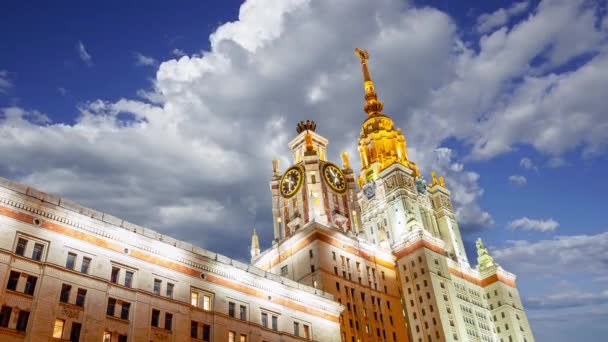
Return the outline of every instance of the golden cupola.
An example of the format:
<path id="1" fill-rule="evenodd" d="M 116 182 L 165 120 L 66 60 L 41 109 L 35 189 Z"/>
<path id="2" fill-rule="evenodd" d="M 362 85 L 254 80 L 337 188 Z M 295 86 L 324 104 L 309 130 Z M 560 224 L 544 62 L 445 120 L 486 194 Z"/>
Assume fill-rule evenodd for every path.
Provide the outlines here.
<path id="1" fill-rule="evenodd" d="M 405 138 L 399 127 L 395 129 L 392 119 L 382 113 L 383 104 L 377 97 L 367 64 L 369 57 L 368 51 L 357 49 L 354 50 L 361 60 L 365 94 L 365 101 L 364 110 L 368 115 L 367 119 L 363 122 L 359 140 L 359 149 L 362 165 L 362 171 L 359 181 L 360 185 L 368 181 L 375 179 L 382 170 L 395 163 L 399 163 L 407 167 L 413 171 L 414 176 L 418 176 L 419 172 L 416 163 L 408 160 L 406 146 Z"/>

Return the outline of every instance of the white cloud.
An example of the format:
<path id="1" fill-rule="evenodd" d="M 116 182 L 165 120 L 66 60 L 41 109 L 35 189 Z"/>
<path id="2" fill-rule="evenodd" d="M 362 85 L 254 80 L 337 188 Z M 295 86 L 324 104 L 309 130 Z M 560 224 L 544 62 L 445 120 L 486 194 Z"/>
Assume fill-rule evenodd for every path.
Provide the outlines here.
<path id="1" fill-rule="evenodd" d="M 157 64 L 157 61 L 153 58 L 149 56 L 146 56 L 138 52 L 134 54 L 135 61 L 135 65 L 142 66 L 153 66 Z"/>
<path id="2" fill-rule="evenodd" d="M 538 171 L 538 168 L 531 159 L 527 157 L 523 157 L 520 161 L 519 166 L 524 169 L 529 170 L 533 170 Z"/>
<path id="3" fill-rule="evenodd" d="M 81 41 L 78 41 L 78 42 L 77 46 L 76 46 L 79 57 L 87 66 L 92 66 L 92 57 L 87 51 L 84 45 Z"/>
<path id="4" fill-rule="evenodd" d="M 492 13 L 486 13 L 479 16 L 477 20 L 477 31 L 482 34 L 490 31 L 495 28 L 502 26 L 508 23 L 508 20 L 512 17 L 516 16 L 523 13 L 528 9 L 529 5 L 528 1 L 521 1 L 513 4 L 510 8 L 506 9 L 502 8 Z"/>
<path id="5" fill-rule="evenodd" d="M 508 224 L 509 228 L 514 229 L 532 230 L 542 232 L 549 232 L 553 231 L 559 227 L 559 222 L 558 222 L 551 218 L 549 219 L 531 219 L 527 217 L 523 217 L 512 221 Z"/>
<path id="6" fill-rule="evenodd" d="M 559 236 L 549 240 L 542 240 L 534 242 L 523 240 L 509 241 L 507 247 L 491 251 L 496 260 L 507 269 L 520 276 L 526 275 L 547 276 L 553 275 L 562 276 L 582 272 L 600 275 L 608 274 L 608 264 L 606 260 L 606 251 L 608 247 L 608 232 L 592 235 Z"/>
<path id="7" fill-rule="evenodd" d="M 523 186 L 527 184 L 527 179 L 525 176 L 519 175 L 512 175 L 508 177 L 509 182 L 514 185 L 519 186 Z"/>
<path id="8" fill-rule="evenodd" d="M 184 51 L 181 49 L 176 48 L 174 49 L 173 49 L 171 53 L 175 56 L 177 57 L 181 57 L 186 55 L 185 51 Z"/>
<path id="9" fill-rule="evenodd" d="M 9 77 L 9 75 L 8 71 L 4 70 L 0 70 L 0 94 L 5 93 L 11 88 L 13 87 L 13 84 Z"/>
<path id="10" fill-rule="evenodd" d="M 561 292 L 544 296 L 534 296 L 526 298 L 524 305 L 526 308 L 533 309 L 554 309 L 567 308 L 590 305 L 595 305 L 608 302 L 608 289 L 599 293 L 572 291 Z"/>

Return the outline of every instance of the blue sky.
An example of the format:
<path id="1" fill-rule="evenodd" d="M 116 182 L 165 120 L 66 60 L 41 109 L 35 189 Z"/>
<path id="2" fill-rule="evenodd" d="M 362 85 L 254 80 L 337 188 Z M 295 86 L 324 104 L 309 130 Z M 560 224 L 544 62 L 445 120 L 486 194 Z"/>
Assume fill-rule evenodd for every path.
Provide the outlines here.
<path id="1" fill-rule="evenodd" d="M 370 68 L 386 112 L 406 134 L 410 158 L 418 162 L 428 180 L 432 168 L 445 175 L 454 199 L 470 258 L 475 258 L 472 241 L 480 235 L 501 265 L 519 276 L 518 282 L 537 341 L 600 341 L 608 332 L 603 322 L 608 318 L 608 228 L 603 217 L 607 183 L 608 103 L 608 25 L 606 1 L 563 0 L 506 2 L 492 1 L 378 1 L 252 0 L 204 2 L 113 2 L 9 3 L 0 14 L 0 176 L 21 181 L 233 257 L 246 260 L 251 229 L 256 226 L 265 247 L 271 240 L 269 184 L 272 157 L 279 156 L 283 170 L 290 164 L 287 142 L 295 135 L 295 124 L 302 119 L 316 119 L 319 133 L 330 139 L 329 153 L 336 160 L 343 149 L 355 156 L 356 140 L 364 114 L 358 62 L 352 51 L 356 47 L 367 48 L 371 54 Z"/>

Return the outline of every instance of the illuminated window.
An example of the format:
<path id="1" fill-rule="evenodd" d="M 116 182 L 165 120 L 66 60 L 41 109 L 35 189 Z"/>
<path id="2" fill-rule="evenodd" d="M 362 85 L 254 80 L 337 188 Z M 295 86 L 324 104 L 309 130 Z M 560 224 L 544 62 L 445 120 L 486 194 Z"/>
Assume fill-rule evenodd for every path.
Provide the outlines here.
<path id="1" fill-rule="evenodd" d="M 44 247 L 45 246 L 39 243 L 35 243 L 33 252 L 32 257 L 33 261 L 34 260 L 40 261 L 42 257 Z"/>
<path id="2" fill-rule="evenodd" d="M 228 340 L 228 342 L 236 342 L 235 339 L 235 335 L 237 334 L 233 331 L 229 331 Z"/>
<path id="3" fill-rule="evenodd" d="M 19 238 L 17 244 L 15 251 L 16 254 L 22 256 L 24 255 L 26 247 L 27 247 L 27 240 L 22 238 Z"/>
<path id="4" fill-rule="evenodd" d="M 240 342 L 247 342 L 247 337 L 246 335 L 242 335 L 241 333 L 240 338 Z"/>
<path id="5" fill-rule="evenodd" d="M 56 319 L 55 322 L 53 330 L 53 334 L 52 337 L 61 339 L 62 338 L 65 321 L 60 319 Z"/>
<path id="6" fill-rule="evenodd" d="M 193 291 L 191 293 L 191 305 L 197 307 L 198 307 L 198 293 Z"/>
<path id="7" fill-rule="evenodd" d="M 211 296 L 207 295 L 203 295 L 203 309 L 207 311 L 210 311 L 211 309 Z"/>
<path id="8" fill-rule="evenodd" d="M 74 269 L 77 255 L 73 253 L 69 252 L 67 257 L 66 264 L 66 268 L 70 269 Z"/>
<path id="9" fill-rule="evenodd" d="M 91 260 L 91 258 L 87 257 L 83 257 L 81 268 L 81 273 L 88 273 L 89 268 Z"/>
<path id="10" fill-rule="evenodd" d="M 109 332 L 104 332 L 104 333 L 103 337 L 102 342 L 111 342 L 112 334 Z"/>

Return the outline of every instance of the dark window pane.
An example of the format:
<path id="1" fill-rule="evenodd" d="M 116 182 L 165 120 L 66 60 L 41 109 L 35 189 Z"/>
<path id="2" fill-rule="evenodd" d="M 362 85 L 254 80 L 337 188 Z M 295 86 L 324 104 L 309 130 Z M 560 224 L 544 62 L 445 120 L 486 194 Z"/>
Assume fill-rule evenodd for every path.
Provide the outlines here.
<path id="1" fill-rule="evenodd" d="M 242 320 L 246 320 L 246 306 L 241 305 L 240 308 L 240 319 Z"/>
<path id="2" fill-rule="evenodd" d="M 124 302 L 122 304 L 121 315 L 121 319 L 123 319 L 128 320 L 129 318 L 130 303 Z"/>
<path id="3" fill-rule="evenodd" d="M 153 290 L 154 294 L 159 295 L 160 295 L 161 284 L 161 280 L 155 279 L 154 282 Z"/>
<path id="4" fill-rule="evenodd" d="M 127 335 L 119 335 L 118 338 L 118 342 L 127 342 L 127 337 L 128 339 Z"/>
<path id="5" fill-rule="evenodd" d="M 79 287 L 77 294 L 76 301 L 76 305 L 83 307 L 85 303 L 86 296 L 87 290 L 85 289 L 80 289 Z"/>
<path id="6" fill-rule="evenodd" d="M 71 285 L 63 284 L 60 296 L 60 301 L 66 303 L 69 301 L 69 297 L 71 290 L 72 286 Z"/>
<path id="7" fill-rule="evenodd" d="M 24 290 L 24 293 L 29 295 L 33 295 L 36 285 L 37 281 L 37 277 L 33 276 L 28 276 L 27 279 Z"/>
<path id="8" fill-rule="evenodd" d="M 155 309 L 152 310 L 151 324 L 152 326 L 157 327 L 159 326 L 159 321 L 160 311 Z"/>
<path id="9" fill-rule="evenodd" d="M 198 338 L 198 323 L 195 321 L 191 321 L 191 337 L 194 338 Z"/>
<path id="10" fill-rule="evenodd" d="M 81 268 L 81 272 L 84 273 L 88 273 L 89 268 L 91 260 L 90 258 L 86 257 L 84 257 L 82 263 Z"/>
<path id="11" fill-rule="evenodd" d="M 32 255 L 32 259 L 39 261 L 41 260 L 44 246 L 42 244 L 36 243 L 34 246 L 34 250 Z"/>
<path id="12" fill-rule="evenodd" d="M 127 287 L 131 287 L 132 285 L 133 272 L 127 271 L 126 270 L 125 277 L 125 284 L 123 284 Z"/>
<path id="13" fill-rule="evenodd" d="M 118 282 L 118 278 L 120 269 L 116 267 L 112 267 L 111 276 L 110 280 L 111 280 L 112 283 L 116 283 Z"/>
<path id="14" fill-rule="evenodd" d="M 12 310 L 12 308 L 7 306 L 2 306 L 2 308 L 0 312 L 0 327 L 8 327 L 9 322 Z"/>
<path id="15" fill-rule="evenodd" d="M 70 269 L 74 269 L 76 258 L 76 254 L 72 253 L 68 253 L 68 255 L 66 263 L 66 268 Z"/>
<path id="16" fill-rule="evenodd" d="M 16 248 L 15 253 L 22 256 L 24 255 L 27 244 L 27 240 L 19 237 Z"/>
<path id="17" fill-rule="evenodd" d="M 210 341 L 210 326 L 208 325 L 203 325 L 203 332 L 202 337 L 203 341 Z"/>
<path id="18" fill-rule="evenodd" d="M 273 330 L 277 330 L 278 328 L 278 317 L 276 316 L 272 316 L 272 328 Z"/>
<path id="19" fill-rule="evenodd" d="M 70 341 L 73 342 L 79 342 L 80 338 L 81 326 L 82 328 L 81 323 L 75 322 L 72 323 L 72 324 L 70 336 Z"/>
<path id="20" fill-rule="evenodd" d="M 165 313 L 165 329 L 167 330 L 171 330 L 172 328 L 172 314 L 168 313 Z"/>
<path id="21" fill-rule="evenodd" d="M 7 285 L 7 289 L 12 290 L 16 290 L 17 285 L 20 275 L 20 273 L 19 272 L 11 271 Z"/>
<path id="22" fill-rule="evenodd" d="M 235 303 L 229 302 L 229 316 L 231 317 L 235 317 Z"/>
<path id="23" fill-rule="evenodd" d="M 16 328 L 16 330 L 21 331 L 26 331 L 28 322 L 29 316 L 30 313 L 26 311 L 20 311 L 19 314 L 17 323 Z"/>
<path id="24" fill-rule="evenodd" d="M 109 298 L 108 301 L 106 314 L 110 316 L 114 316 L 116 301 L 117 300 L 113 298 Z"/>

